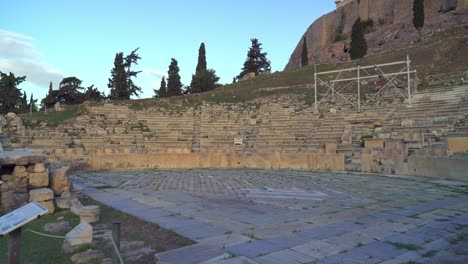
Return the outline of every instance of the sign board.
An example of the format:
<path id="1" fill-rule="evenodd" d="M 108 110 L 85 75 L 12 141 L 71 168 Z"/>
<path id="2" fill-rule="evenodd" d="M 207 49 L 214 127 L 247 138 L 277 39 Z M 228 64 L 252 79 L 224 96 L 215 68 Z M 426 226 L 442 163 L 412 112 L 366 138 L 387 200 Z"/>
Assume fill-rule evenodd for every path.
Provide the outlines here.
<path id="1" fill-rule="evenodd" d="M 2 236 L 30 222 L 47 213 L 48 209 L 43 206 L 35 201 L 32 202 L 13 211 L 7 214 L 0 217 L 0 235 Z"/>

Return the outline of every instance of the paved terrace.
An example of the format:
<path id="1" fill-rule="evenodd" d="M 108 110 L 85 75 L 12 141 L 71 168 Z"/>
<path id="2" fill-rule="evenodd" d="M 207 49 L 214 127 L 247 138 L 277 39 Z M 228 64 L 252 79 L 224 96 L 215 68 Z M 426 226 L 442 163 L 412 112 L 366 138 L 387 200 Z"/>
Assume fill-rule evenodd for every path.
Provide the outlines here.
<path id="1" fill-rule="evenodd" d="M 238 170 L 163 170 L 157 171 L 80 173 L 73 176 L 76 185 L 84 186 L 86 194 L 117 209 L 155 223 L 192 239 L 199 243 L 184 248 L 157 254 L 160 263 L 248 263 L 405 263 L 468 263 L 468 187 L 445 182 L 397 178 L 369 175 L 288 171 Z"/>

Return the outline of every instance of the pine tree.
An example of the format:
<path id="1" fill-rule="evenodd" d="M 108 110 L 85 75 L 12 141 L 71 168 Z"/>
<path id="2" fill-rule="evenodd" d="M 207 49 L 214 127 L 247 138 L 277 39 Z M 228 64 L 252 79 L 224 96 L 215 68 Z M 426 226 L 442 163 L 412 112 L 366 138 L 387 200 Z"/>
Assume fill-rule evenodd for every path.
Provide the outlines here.
<path id="1" fill-rule="evenodd" d="M 29 109 L 30 113 L 35 112 L 37 112 L 37 109 L 36 104 L 38 100 L 36 99 L 34 99 L 33 94 L 32 92 L 31 94 L 29 104 Z"/>
<path id="2" fill-rule="evenodd" d="M 206 54 L 205 45 L 204 43 L 201 43 L 199 50 L 198 61 L 196 69 L 196 74 L 198 74 L 202 72 L 207 70 Z"/>
<path id="3" fill-rule="evenodd" d="M 351 39 L 350 48 L 350 56 L 352 60 L 361 58 L 365 56 L 367 52 L 367 45 L 362 26 L 361 20 L 359 17 L 354 23 L 352 27 Z"/>
<path id="4" fill-rule="evenodd" d="M 303 38 L 303 43 L 301 59 L 301 63 L 302 67 L 307 66 L 309 64 L 308 59 L 308 49 L 306 39 L 306 37 Z"/>
<path id="5" fill-rule="evenodd" d="M 424 26 L 425 21 L 424 4 L 424 0 L 413 0 L 413 22 L 414 26 L 417 30 L 421 30 Z"/>
<path id="6" fill-rule="evenodd" d="M 167 84 L 167 96 L 176 96 L 181 94 L 182 84 L 180 80 L 181 78 L 179 74 L 180 69 L 179 69 L 177 60 L 173 58 L 172 58 L 169 66 Z"/>
<path id="7" fill-rule="evenodd" d="M 251 46 L 247 54 L 247 57 L 241 72 L 237 78 L 239 79 L 246 74 L 251 72 L 255 73 L 256 76 L 262 73 L 269 73 L 271 70 L 270 61 L 266 57 L 267 53 L 262 51 L 261 43 L 254 37 L 251 41 Z"/>
<path id="8" fill-rule="evenodd" d="M 56 97 L 57 101 L 61 103 L 68 104 L 79 104 L 84 102 L 85 101 L 85 97 L 83 93 L 81 92 L 84 88 L 81 85 L 82 81 L 76 77 L 72 76 L 71 77 L 67 77 L 62 80 L 59 85 L 59 90 Z"/>
<path id="9" fill-rule="evenodd" d="M 22 93 L 18 86 L 20 84 L 26 79 L 26 76 L 20 77 L 16 77 L 11 71 L 8 75 L 0 71 L 0 114 L 6 114 L 9 112 L 17 112 L 18 114 L 18 109 L 20 106 L 22 98 L 21 97 Z"/>
<path id="10" fill-rule="evenodd" d="M 23 97 L 21 99 L 20 106 L 18 111 L 20 112 L 18 113 L 24 113 L 28 112 L 28 107 L 27 96 L 25 91 L 23 91 Z"/>
<path id="11" fill-rule="evenodd" d="M 159 90 L 154 90 L 155 94 L 155 98 L 162 98 L 167 97 L 167 87 L 165 79 L 165 77 L 164 75 L 161 81 Z"/>
<path id="12" fill-rule="evenodd" d="M 137 53 L 138 48 L 130 52 L 132 53 L 125 57 L 124 56 L 123 52 L 116 53 L 114 61 L 114 67 L 111 71 L 111 78 L 109 78 L 108 88 L 110 88 L 110 93 L 109 97 L 112 99 L 121 100 L 128 100 L 133 95 L 138 96 L 142 89 L 134 84 L 132 78 L 137 76 L 141 71 L 132 71 L 131 68 L 134 64 L 138 65 L 138 60 L 141 59 Z"/>
<path id="13" fill-rule="evenodd" d="M 49 89 L 48 93 L 45 98 L 42 99 L 41 103 L 43 106 L 46 109 L 54 107 L 55 103 L 56 105 L 57 99 L 58 91 L 54 91 L 52 82 L 50 82 Z"/>

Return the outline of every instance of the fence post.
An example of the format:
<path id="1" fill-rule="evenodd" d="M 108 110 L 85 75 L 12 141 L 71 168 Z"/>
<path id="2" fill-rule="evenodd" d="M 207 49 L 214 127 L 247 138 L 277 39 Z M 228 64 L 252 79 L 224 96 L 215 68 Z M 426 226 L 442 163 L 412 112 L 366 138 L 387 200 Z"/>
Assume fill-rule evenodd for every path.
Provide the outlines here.
<path id="1" fill-rule="evenodd" d="M 21 238 L 22 228 L 20 227 L 9 233 L 8 248 L 8 263 L 11 264 L 20 264 L 21 262 Z"/>
<path id="2" fill-rule="evenodd" d="M 316 64 L 314 64 L 314 88 L 315 94 L 314 92 L 315 98 L 315 110 L 317 110 L 317 71 Z"/>
<path id="3" fill-rule="evenodd" d="M 360 82 L 360 65 L 358 65 L 357 71 L 358 91 L 358 112 L 362 111 L 361 110 L 361 102 L 360 87 L 361 83 Z"/>
<path id="4" fill-rule="evenodd" d="M 117 249 L 120 250 L 120 222 L 113 222 L 112 225 L 112 237 L 114 241 L 116 244 Z M 118 252 L 114 249 L 112 253 L 112 264 L 120 264 L 120 261 L 118 256 Z"/>

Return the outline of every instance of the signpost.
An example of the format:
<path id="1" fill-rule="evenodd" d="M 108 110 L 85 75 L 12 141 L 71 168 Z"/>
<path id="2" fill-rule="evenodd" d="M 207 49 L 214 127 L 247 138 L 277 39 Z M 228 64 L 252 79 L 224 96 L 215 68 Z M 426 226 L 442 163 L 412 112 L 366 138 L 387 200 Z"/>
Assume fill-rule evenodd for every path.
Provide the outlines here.
<path id="1" fill-rule="evenodd" d="M 9 233 L 10 235 L 8 243 L 8 258 L 9 264 L 13 264 L 20 263 L 20 256 L 21 234 L 21 227 L 47 213 L 48 209 L 44 207 L 40 204 L 34 201 L 13 211 L 7 214 L 0 217 L 0 236 L 2 237 Z"/>

